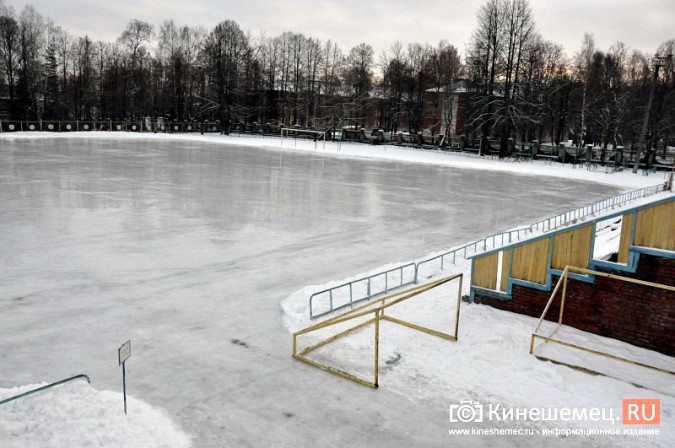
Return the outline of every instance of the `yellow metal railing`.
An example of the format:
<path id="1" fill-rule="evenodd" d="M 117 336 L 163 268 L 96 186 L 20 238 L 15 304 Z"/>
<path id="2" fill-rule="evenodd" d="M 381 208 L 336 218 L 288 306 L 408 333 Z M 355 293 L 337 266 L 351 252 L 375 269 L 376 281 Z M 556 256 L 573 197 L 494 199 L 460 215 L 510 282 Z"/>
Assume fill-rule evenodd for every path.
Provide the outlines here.
<path id="1" fill-rule="evenodd" d="M 570 272 L 578 274 L 599 276 L 621 281 L 665 290 L 675 292 L 675 287 L 611 274 L 572 266 L 567 266 L 564 270 L 549 299 L 536 327 L 535 331 L 532 333 L 529 353 L 534 355 L 534 350 L 535 340 L 539 339 L 547 343 L 553 343 L 583 351 L 615 360 L 646 368 L 666 374 L 675 375 L 675 372 L 604 352 L 563 341 L 539 334 L 538 333 L 543 322 L 562 284 L 562 291 L 560 308 L 557 325 L 556 329 L 563 326 L 563 321 L 567 291 L 568 276 Z M 592 373 L 601 374 L 601 372 L 591 370 L 582 366 L 571 366 L 582 368 L 587 371 Z M 552 361 L 552 360 L 536 354 L 538 358 Z"/>
<path id="2" fill-rule="evenodd" d="M 369 387 L 378 388 L 379 366 L 380 321 L 384 320 L 395 323 L 445 339 L 457 342 L 463 274 L 460 273 L 383 297 L 319 323 L 301 330 L 293 334 L 293 357 L 315 367 L 338 375 Z M 459 278 L 454 330 L 454 334 L 445 333 L 384 314 L 386 309 L 401 303 L 427 291 L 449 282 Z M 343 337 L 367 326 L 372 323 L 374 324 L 374 339 L 373 380 L 369 381 L 356 375 L 322 363 L 305 355 Z M 302 349 L 298 351 L 298 337 L 320 330 L 370 315 L 372 317 L 326 339 Z"/>

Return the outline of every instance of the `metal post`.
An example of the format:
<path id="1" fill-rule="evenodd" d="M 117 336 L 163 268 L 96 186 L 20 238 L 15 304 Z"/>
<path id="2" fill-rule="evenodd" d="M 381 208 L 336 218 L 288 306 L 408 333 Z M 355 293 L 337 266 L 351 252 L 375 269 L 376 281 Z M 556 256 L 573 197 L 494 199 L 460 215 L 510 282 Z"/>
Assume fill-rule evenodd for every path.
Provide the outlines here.
<path id="1" fill-rule="evenodd" d="M 456 314 L 455 327 L 455 340 L 458 340 L 458 329 L 459 325 L 460 309 L 461 299 L 462 289 L 463 275 L 460 274 L 459 278 L 458 297 Z"/>
<path id="2" fill-rule="evenodd" d="M 568 272 L 567 271 L 563 273 L 564 278 L 562 294 L 562 298 L 560 307 L 559 318 L 559 322 L 558 320 L 559 325 L 562 325 L 563 316 L 565 303 L 566 296 L 566 292 L 568 276 Z"/>
<path id="3" fill-rule="evenodd" d="M 124 405 L 124 410 L 125 416 L 127 413 L 127 405 L 126 386 L 126 381 L 125 366 L 125 362 L 122 363 L 123 371 L 123 385 Z"/>
<path id="4" fill-rule="evenodd" d="M 374 382 L 375 388 L 379 387 L 378 383 L 379 369 L 379 322 L 380 318 L 379 311 L 375 309 L 375 342 L 374 365 Z"/>

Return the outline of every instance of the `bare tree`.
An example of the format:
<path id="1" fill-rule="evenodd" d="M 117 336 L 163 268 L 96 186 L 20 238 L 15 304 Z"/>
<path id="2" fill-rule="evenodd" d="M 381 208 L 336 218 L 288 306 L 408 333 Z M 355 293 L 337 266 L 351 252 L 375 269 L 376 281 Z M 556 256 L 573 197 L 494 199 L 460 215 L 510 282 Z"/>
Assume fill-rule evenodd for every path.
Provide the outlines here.
<path id="1" fill-rule="evenodd" d="M 519 95 L 521 91 L 519 87 L 519 80 L 523 51 L 534 34 L 534 22 L 528 0 L 504 0 L 503 5 L 504 21 L 502 30 L 505 46 L 503 74 L 503 95 L 498 101 L 497 116 L 501 126 L 499 155 L 503 158 L 506 153 L 508 140 L 512 135 L 513 127 L 521 120 L 526 118 L 520 106 Z"/>
<path id="2" fill-rule="evenodd" d="M 233 120 L 240 120 L 241 93 L 243 92 L 243 79 L 244 66 L 247 62 L 247 58 L 250 54 L 248 39 L 236 22 L 227 20 L 218 24 L 209 35 L 206 40 L 205 51 L 205 56 L 209 78 L 209 96 L 210 102 L 204 105 L 206 107 L 205 112 L 213 105 L 217 109 L 222 133 L 229 133 Z"/>
<path id="3" fill-rule="evenodd" d="M 585 33 L 583 43 L 581 49 L 575 56 L 575 70 L 577 82 L 581 83 L 581 101 L 577 111 L 578 117 L 578 121 L 575 125 L 575 132 L 577 137 L 579 147 L 585 143 L 584 139 L 587 138 L 586 133 L 586 116 L 589 100 L 589 86 L 593 54 L 596 52 L 594 39 L 591 33 Z"/>
<path id="4" fill-rule="evenodd" d="M 460 106 L 456 102 L 456 97 L 453 91 L 454 90 L 455 82 L 461 70 L 461 60 L 458 51 L 454 46 L 443 40 L 433 50 L 429 62 L 429 67 L 435 89 L 438 94 L 438 99 L 439 103 L 437 106 L 442 108 L 441 121 L 439 130 L 446 138 L 451 137 L 449 133 L 453 119 L 455 109 Z"/>
<path id="5" fill-rule="evenodd" d="M 500 58 L 504 49 L 503 35 L 502 31 L 505 18 L 503 11 L 503 0 L 488 0 L 478 11 L 478 27 L 473 34 L 468 56 L 469 68 L 473 74 L 474 83 L 479 87 L 473 98 L 471 124 L 481 129 L 481 143 L 480 150 L 483 155 L 488 147 L 488 138 L 496 122 L 494 113 L 496 82 L 499 71 Z"/>
<path id="6" fill-rule="evenodd" d="M 31 6 L 26 6 L 19 16 L 19 40 L 20 44 L 19 63 L 18 97 L 19 107 L 24 118 L 38 120 L 41 116 L 41 107 L 38 96 L 42 86 L 42 64 L 41 51 L 43 46 L 44 18 Z"/>
<path id="7" fill-rule="evenodd" d="M 324 128 L 334 129 L 343 119 L 341 100 L 338 94 L 341 90 L 342 81 L 340 74 L 343 70 L 345 59 L 341 49 L 338 45 L 329 40 L 324 45 L 322 49 L 322 57 L 320 61 L 319 76 L 321 89 L 319 93 L 320 103 L 318 107 L 321 109 L 322 124 Z"/>
<path id="8" fill-rule="evenodd" d="M 137 108 L 138 103 L 143 103 L 144 89 L 144 78 L 143 63 L 149 55 L 145 46 L 149 41 L 153 32 L 153 26 L 146 22 L 141 21 L 137 19 L 133 19 L 128 24 L 126 28 L 122 33 L 118 41 L 127 51 L 130 60 L 126 68 L 124 77 L 125 105 L 128 98 L 130 112 L 132 116 L 136 116 L 140 112 Z"/>
<path id="9" fill-rule="evenodd" d="M 372 47 L 365 43 L 361 43 L 351 49 L 349 55 L 347 56 L 344 71 L 344 87 L 348 90 L 344 92 L 352 99 L 350 103 L 345 104 L 348 108 L 345 117 L 363 125 L 366 100 L 372 87 L 373 66 L 374 52 Z"/>
<path id="10" fill-rule="evenodd" d="M 381 58 L 381 69 L 383 73 L 382 85 L 387 103 L 383 112 L 383 119 L 385 129 L 391 132 L 397 132 L 401 116 L 405 114 L 404 109 L 404 97 L 408 91 L 406 87 L 410 74 L 410 69 L 403 50 L 403 45 L 397 41 L 391 47 L 389 53 L 384 53 Z"/>
<path id="11" fill-rule="evenodd" d="M 365 43 L 361 43 L 351 49 L 347 58 L 347 62 L 345 74 L 346 82 L 349 87 L 354 98 L 358 98 L 367 94 L 372 86 L 373 66 L 374 52 L 372 46 Z"/>
<path id="12" fill-rule="evenodd" d="M 12 107 L 12 115 L 16 114 L 15 105 L 16 80 L 18 68 L 20 46 L 19 41 L 19 25 L 15 18 L 9 15 L 2 15 L 0 18 L 0 56 L 2 59 L 2 65 L 4 80 L 7 85 L 7 89 L 11 107 Z"/>

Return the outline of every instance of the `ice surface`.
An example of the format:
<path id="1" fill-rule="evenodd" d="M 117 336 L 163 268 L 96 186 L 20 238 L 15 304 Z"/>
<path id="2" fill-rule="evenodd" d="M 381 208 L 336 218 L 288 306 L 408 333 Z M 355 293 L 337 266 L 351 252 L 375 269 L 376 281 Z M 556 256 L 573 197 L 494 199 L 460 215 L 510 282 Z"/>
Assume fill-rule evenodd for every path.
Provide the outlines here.
<path id="1" fill-rule="evenodd" d="M 0 365 L 0 387 L 55 380 L 77 373 L 88 373 L 97 389 L 120 390 L 121 374 L 116 357 L 117 346 L 131 338 L 134 351 L 127 365 L 129 394 L 165 410 L 199 446 L 448 446 L 448 405 L 470 396 L 516 400 L 490 391 L 490 385 L 460 375 L 456 394 L 434 395 L 433 377 L 424 377 L 409 397 L 385 388 L 373 392 L 291 360 L 291 338 L 281 322 L 280 301 L 299 288 L 350 276 L 387 263 L 407 260 L 615 194 L 618 187 L 555 177 L 520 176 L 497 170 L 473 171 L 428 164 L 407 164 L 405 159 L 384 161 L 311 154 L 177 139 L 85 139 L 0 139 L 0 312 L 3 361 Z M 517 372 L 496 371 L 493 380 L 518 382 Z M 557 366 L 557 383 L 580 377 Z M 542 376 L 552 372 L 542 363 L 532 365 Z M 477 319 L 496 311 L 474 307 Z M 466 439 L 467 444 L 483 445 L 486 440 Z M 474 355 L 485 358 L 495 354 L 478 350 Z M 526 392 L 528 385 L 521 384 L 509 389 Z M 471 338 L 464 347 L 470 355 Z"/>

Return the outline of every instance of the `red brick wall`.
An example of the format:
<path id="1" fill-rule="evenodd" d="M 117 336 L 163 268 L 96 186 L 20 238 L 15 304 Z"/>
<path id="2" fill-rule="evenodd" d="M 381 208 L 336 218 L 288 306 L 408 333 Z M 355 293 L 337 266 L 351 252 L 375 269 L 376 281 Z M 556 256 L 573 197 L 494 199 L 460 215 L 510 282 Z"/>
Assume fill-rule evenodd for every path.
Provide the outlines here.
<path id="1" fill-rule="evenodd" d="M 642 347 L 660 352 L 670 356 L 675 356 L 675 293 L 659 289 L 596 276 L 594 284 L 569 279 L 563 324 L 586 331 L 624 341 Z M 521 286 L 513 285 L 511 301 L 502 301 L 476 294 L 476 302 L 486 304 L 501 309 L 537 317 L 541 315 L 551 293 Z M 640 258 L 637 272 L 633 274 L 612 272 L 625 277 L 630 277 L 652 282 L 675 286 L 675 260 L 652 256 L 642 254 Z M 547 320 L 557 320 L 559 311 L 561 291 L 547 313 Z M 559 277 L 553 276 L 553 286 L 557 283 Z"/>

